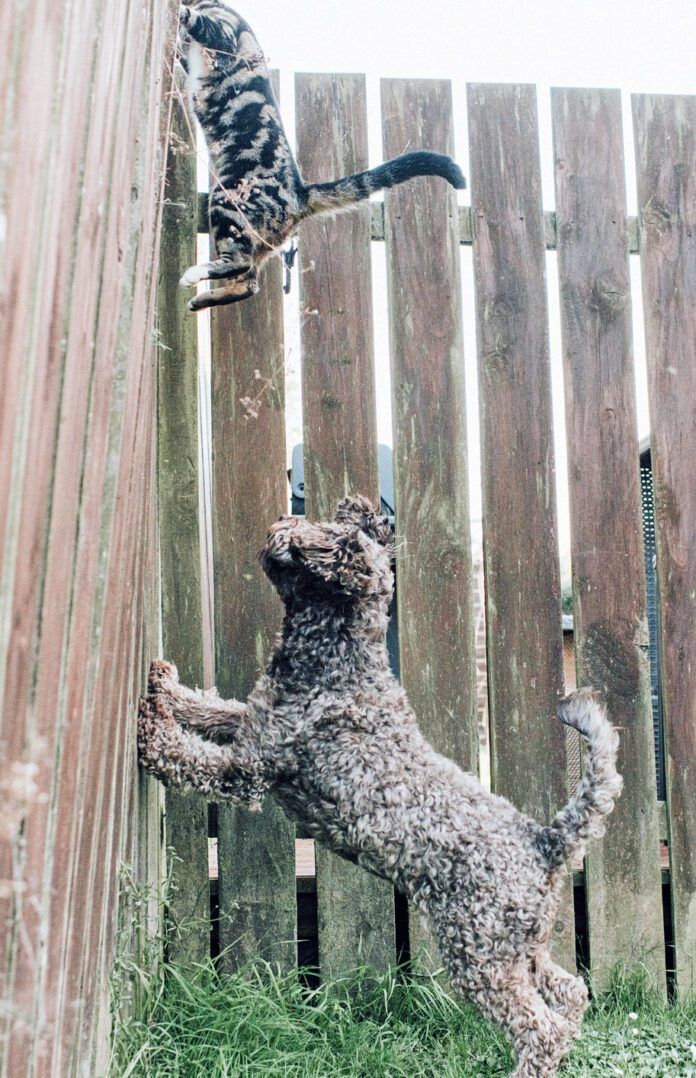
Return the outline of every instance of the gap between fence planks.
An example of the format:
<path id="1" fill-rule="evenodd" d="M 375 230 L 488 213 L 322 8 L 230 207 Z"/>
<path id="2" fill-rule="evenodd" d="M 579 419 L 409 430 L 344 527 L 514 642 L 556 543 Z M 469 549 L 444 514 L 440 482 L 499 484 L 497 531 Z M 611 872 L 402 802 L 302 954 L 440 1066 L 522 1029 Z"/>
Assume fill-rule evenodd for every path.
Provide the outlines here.
<path id="1" fill-rule="evenodd" d="M 192 143 L 193 120 L 186 115 L 183 100 L 174 92 L 164 195 L 158 301 L 158 490 L 162 604 L 163 655 L 177 665 L 183 683 L 200 686 L 204 685 L 200 520 L 199 515 L 198 339 L 197 322 L 187 309 L 179 281 L 185 270 L 196 261 L 196 147 Z M 203 798 L 184 795 L 173 787 L 166 790 L 166 844 L 174 853 L 170 868 L 171 886 L 166 909 L 175 931 L 168 936 L 168 957 L 179 962 L 201 962 L 209 953 L 210 900 L 208 874 L 208 806 Z"/>
<path id="2" fill-rule="evenodd" d="M 563 691 L 560 579 L 558 560 L 544 237 L 536 98 L 534 86 L 469 85 L 468 100 L 479 372 L 479 384 L 492 780 L 494 789 L 540 822 L 548 822 L 569 797 L 563 728 L 555 717 L 556 704 Z M 554 955 L 567 968 L 575 968 L 573 893 L 568 882 L 553 938 Z"/>
<path id="3" fill-rule="evenodd" d="M 693 479 L 696 456 L 696 337 L 693 324 L 696 307 L 696 97 L 635 96 L 633 110 L 641 233 L 641 258 L 652 436 L 651 451 L 654 487 L 661 638 L 672 903 L 677 990 L 682 999 L 693 993 L 696 986 L 696 666 L 694 659 L 694 634 L 696 623 L 696 486 Z"/>
<path id="4" fill-rule="evenodd" d="M 362 493 L 379 505 L 378 457 L 375 403 L 369 208 L 366 203 L 345 216 L 307 221 L 300 230 L 300 294 L 306 515 L 313 520 L 330 520 L 339 499 L 348 493 Z M 316 858 L 319 954 L 323 974 L 336 976 L 362 963 L 383 969 L 396 962 L 393 887 L 317 845 Z M 296 79 L 296 114 L 298 162 L 307 182 L 321 182 L 367 168 L 368 161 L 365 77 L 361 75 L 298 75 Z"/>
<path id="5" fill-rule="evenodd" d="M 469 770 L 477 771 L 478 751 L 471 545 L 466 448 L 466 415 L 461 280 L 457 226 L 457 193 L 441 179 L 421 179 L 385 193 L 385 232 L 388 282 L 396 516 L 399 646 L 401 676 L 423 732 L 435 748 Z M 382 80 L 383 158 L 390 159 L 411 146 L 454 155 L 451 84 L 444 80 Z M 437 968 L 442 964 L 432 933 L 415 909 L 411 908 L 409 931 L 411 952 Z"/>
<path id="6" fill-rule="evenodd" d="M 552 93 L 559 282 L 560 286 L 571 521 L 575 640 L 578 685 L 589 684 L 604 692 L 610 718 L 621 734 L 618 767 L 624 778 L 624 791 L 608 822 L 604 840 L 590 844 L 586 860 L 586 889 L 593 982 L 599 990 L 608 988 L 613 968 L 621 961 L 635 967 L 643 963 L 661 992 L 666 988 L 659 851 L 659 826 L 647 649 L 648 636 L 632 342 L 630 282 L 626 234 L 626 208 L 620 92 L 616 91 L 558 90 Z"/>

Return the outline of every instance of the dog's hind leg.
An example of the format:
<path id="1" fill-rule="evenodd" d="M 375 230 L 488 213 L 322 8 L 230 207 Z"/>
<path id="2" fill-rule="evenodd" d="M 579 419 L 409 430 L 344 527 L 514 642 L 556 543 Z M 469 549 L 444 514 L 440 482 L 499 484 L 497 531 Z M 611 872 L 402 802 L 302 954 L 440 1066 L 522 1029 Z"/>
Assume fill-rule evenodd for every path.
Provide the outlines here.
<path id="1" fill-rule="evenodd" d="M 532 976 L 539 991 L 550 1007 L 565 1017 L 579 1030 L 582 1018 L 588 1006 L 589 998 L 588 989 L 582 977 L 576 976 L 554 963 L 547 952 L 541 952 L 534 957 L 532 964 Z"/>
<path id="2" fill-rule="evenodd" d="M 568 1051 L 573 1039 L 573 1025 L 562 1015 L 548 1006 L 534 984 L 530 970 L 526 963 L 487 975 L 473 985 L 469 974 L 465 992 L 477 1005 L 485 1017 L 492 1019 L 501 1027 L 511 1041 L 517 1057 L 517 1065 L 512 1078 L 554 1078 L 558 1067 Z"/>

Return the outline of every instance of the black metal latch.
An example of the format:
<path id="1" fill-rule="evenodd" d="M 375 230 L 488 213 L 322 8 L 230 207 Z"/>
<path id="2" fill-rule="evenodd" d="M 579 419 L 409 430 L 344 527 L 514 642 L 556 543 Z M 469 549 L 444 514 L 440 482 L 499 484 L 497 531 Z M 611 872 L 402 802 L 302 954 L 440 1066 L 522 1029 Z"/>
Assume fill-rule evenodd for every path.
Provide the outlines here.
<path id="1" fill-rule="evenodd" d="M 291 290 L 291 273 L 294 265 L 298 250 L 298 245 L 297 240 L 293 238 L 287 246 L 282 250 L 281 254 L 284 270 L 284 281 L 283 290 L 285 294 L 289 294 Z"/>

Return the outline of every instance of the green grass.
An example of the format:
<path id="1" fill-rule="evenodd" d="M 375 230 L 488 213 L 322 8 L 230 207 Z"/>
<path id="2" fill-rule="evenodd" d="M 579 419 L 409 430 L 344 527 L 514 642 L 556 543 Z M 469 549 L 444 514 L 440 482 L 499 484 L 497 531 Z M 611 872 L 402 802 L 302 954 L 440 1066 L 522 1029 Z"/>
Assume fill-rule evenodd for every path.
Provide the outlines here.
<path id="1" fill-rule="evenodd" d="M 502 1035 L 469 1009 L 452 1000 L 433 977 L 419 976 L 406 981 L 390 973 L 374 979 L 361 972 L 308 994 L 298 985 L 296 976 L 281 977 L 265 966 L 224 977 L 208 966 L 187 973 L 170 966 L 149 993 L 146 1020 L 117 1023 L 111 1078 L 223 1078 L 242 1075 L 257 1078 L 416 1078 L 477 1078 L 510 1074 L 512 1059 Z M 641 979 L 616 978 L 612 990 L 593 1004 L 563 1074 L 570 1076 L 696 1076 L 696 1003 L 667 1007 L 648 991 Z"/>

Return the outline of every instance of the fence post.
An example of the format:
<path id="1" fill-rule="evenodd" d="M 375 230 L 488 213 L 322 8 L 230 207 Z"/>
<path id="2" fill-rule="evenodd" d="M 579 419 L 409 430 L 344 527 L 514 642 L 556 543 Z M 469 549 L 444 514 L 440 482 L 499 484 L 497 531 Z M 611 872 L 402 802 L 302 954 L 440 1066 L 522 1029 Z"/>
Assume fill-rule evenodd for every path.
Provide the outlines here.
<path id="1" fill-rule="evenodd" d="M 306 505 L 307 516 L 316 520 L 330 519 L 340 498 L 348 492 L 365 494 L 378 504 L 379 495 L 372 321 L 370 211 L 366 204 L 346 218 L 310 220 L 302 227 L 300 241 L 302 372 Z M 325 974 L 338 974 L 363 963 L 382 969 L 395 961 L 394 895 L 392 886 L 318 846 L 316 857 L 320 966 Z M 367 119 L 364 75 L 297 75 L 296 102 L 299 163 L 307 180 L 318 183 L 367 167 Z"/>
<path id="2" fill-rule="evenodd" d="M 466 413 L 460 259 L 456 192 L 441 179 L 419 180 L 387 192 L 385 199 L 385 233 L 388 279 L 396 515 L 400 672 L 422 730 L 436 749 L 470 770 L 477 771 L 478 749 L 473 623 L 472 564 L 466 449 Z M 384 158 L 396 157 L 407 146 L 454 154 L 451 89 L 448 81 L 394 79 L 381 82 Z M 432 933 L 412 907 L 408 931 L 412 956 L 421 951 L 436 968 L 442 964 Z M 436 331 L 432 312 L 437 311 Z"/>
<path id="3" fill-rule="evenodd" d="M 545 244 L 535 87 L 521 86 L 472 85 L 468 94 L 479 374 L 491 749 L 492 787 L 540 822 L 548 822 L 569 797 L 563 728 L 554 715 L 556 704 L 563 691 L 562 639 L 545 265 Z M 553 939 L 555 956 L 569 969 L 575 965 L 574 922 L 571 887 L 568 883 Z"/>
<path id="4" fill-rule="evenodd" d="M 651 454 L 655 498 L 665 732 L 672 906 L 678 995 L 685 998 L 696 989 L 696 663 L 694 659 L 694 627 L 696 623 L 696 486 L 693 475 L 696 458 L 696 424 L 693 417 L 696 398 L 696 338 L 694 332 L 694 283 L 696 275 L 696 96 L 639 96 L 633 102 L 641 239 L 641 256 L 651 417 Z"/>
<path id="5" fill-rule="evenodd" d="M 619 769 L 624 778 L 624 791 L 610 819 L 602 842 L 590 844 L 586 860 L 586 885 L 591 965 L 594 985 L 604 989 L 617 962 L 648 967 L 661 990 L 665 988 L 657 798 L 647 655 L 646 601 L 631 326 L 631 313 L 620 92 L 592 90 L 558 90 L 552 93 L 558 253 L 565 384 L 576 652 L 579 685 L 590 684 L 604 692 L 611 721 L 620 729 Z"/>
<path id="6" fill-rule="evenodd" d="M 256 558 L 270 524 L 288 509 L 288 491 L 284 407 L 284 348 L 282 271 L 279 257 L 269 259 L 260 275 L 260 294 L 241 303 L 214 309 L 211 316 L 213 512 L 215 643 L 216 684 L 222 695 L 244 699 L 265 666 L 281 620 L 282 606 Z M 233 970 L 260 957 L 288 970 L 296 965 L 297 908 L 294 850 L 295 827 L 270 797 L 259 816 L 240 806 L 218 808 L 218 848 L 221 945 L 225 953 L 224 967 Z"/>
<path id="7" fill-rule="evenodd" d="M 196 318 L 187 311 L 185 297 L 178 283 L 186 267 L 196 262 L 197 212 L 196 151 L 191 124 L 176 93 L 172 109 L 162 226 L 158 297 L 158 476 L 163 648 L 165 657 L 177 664 L 182 682 L 202 686 L 204 677 L 199 509 L 198 376 Z M 177 930 L 171 934 L 168 957 L 181 961 L 200 961 L 209 954 L 208 810 L 205 800 L 170 789 L 166 793 L 166 841 L 175 858 L 171 867 L 172 889 L 168 904 L 169 917 Z"/>

